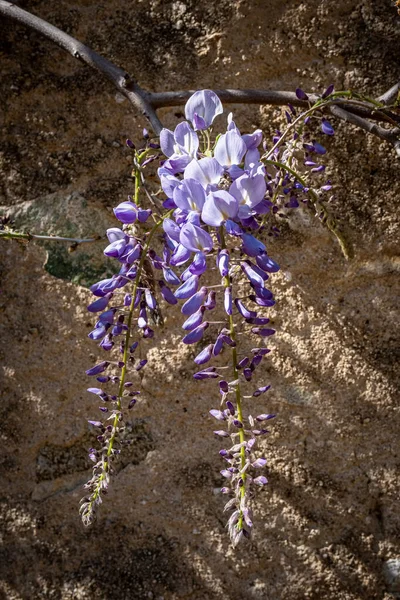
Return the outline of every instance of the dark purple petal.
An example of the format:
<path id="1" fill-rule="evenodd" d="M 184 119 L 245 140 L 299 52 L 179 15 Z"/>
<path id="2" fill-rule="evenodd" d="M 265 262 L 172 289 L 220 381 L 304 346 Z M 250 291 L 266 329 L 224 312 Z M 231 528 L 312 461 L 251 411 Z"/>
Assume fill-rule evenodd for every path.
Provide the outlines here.
<path id="1" fill-rule="evenodd" d="M 249 324 L 260 325 L 264 325 L 268 324 L 270 320 L 267 318 L 259 317 L 256 317 L 252 318 L 246 318 L 246 322 Z"/>
<path id="2" fill-rule="evenodd" d="M 243 370 L 243 374 L 246 380 L 246 381 L 250 381 L 252 377 L 252 372 L 250 368 L 246 368 Z"/>
<path id="3" fill-rule="evenodd" d="M 249 362 L 249 358 L 247 357 L 243 357 L 245 358 L 241 359 L 237 365 L 237 369 L 241 369 L 246 367 L 247 366 Z"/>
<path id="4" fill-rule="evenodd" d="M 107 295 L 95 301 L 88 306 L 87 309 L 90 312 L 98 312 L 104 310 L 107 306 L 111 297 L 112 297 L 112 294 L 107 294 Z"/>
<path id="5" fill-rule="evenodd" d="M 323 146 L 319 143 L 318 142 L 314 142 L 314 148 L 316 153 L 322 155 L 326 154 L 326 150 L 324 146 Z"/>
<path id="6" fill-rule="evenodd" d="M 266 328 L 260 328 L 256 327 L 251 329 L 252 333 L 259 335 L 263 337 L 267 337 L 275 334 L 275 330 Z"/>
<path id="7" fill-rule="evenodd" d="M 200 325 L 200 326 L 193 330 L 185 336 L 182 340 L 183 343 L 187 344 L 191 344 L 196 343 L 202 339 L 205 329 L 207 329 L 209 325 L 209 322 L 205 322 Z"/>
<path id="8" fill-rule="evenodd" d="M 324 99 L 333 93 L 334 89 L 334 84 L 330 84 L 326 90 L 324 92 L 321 97 Z"/>
<path id="9" fill-rule="evenodd" d="M 198 327 L 201 323 L 202 322 L 205 309 L 204 307 L 201 307 L 195 312 L 183 323 L 182 328 L 185 330 L 190 331 Z"/>
<path id="10" fill-rule="evenodd" d="M 226 404 L 227 408 L 232 416 L 236 415 L 235 414 L 235 408 L 232 402 L 228 401 L 226 401 Z"/>
<path id="11" fill-rule="evenodd" d="M 322 119 L 321 128 L 323 133 L 330 136 L 334 135 L 334 130 L 332 126 L 326 119 Z"/>
<path id="12" fill-rule="evenodd" d="M 106 370 L 110 363 L 106 361 L 103 361 L 90 369 L 86 371 L 86 374 L 90 376 L 98 375 Z"/>
<path id="13" fill-rule="evenodd" d="M 225 380 L 221 380 L 219 383 L 220 391 L 226 393 L 229 391 L 229 388 L 228 384 Z"/>
<path id="14" fill-rule="evenodd" d="M 260 268 L 268 273 L 274 273 L 279 271 L 279 265 L 266 254 L 262 254 L 264 255 L 260 255 L 256 256 L 256 260 L 257 264 Z"/>
<path id="15" fill-rule="evenodd" d="M 252 267 L 252 266 L 249 260 L 245 262 L 241 262 L 241 267 L 243 271 L 246 275 L 249 280 L 253 285 L 261 287 L 264 285 L 264 281 L 260 276 Z"/>
<path id="16" fill-rule="evenodd" d="M 204 301 L 206 297 L 208 291 L 206 287 L 202 287 L 199 291 L 191 296 L 182 306 L 181 311 L 184 315 L 191 315 L 195 313 L 200 308 Z"/>
<path id="17" fill-rule="evenodd" d="M 206 271 L 207 267 L 206 257 L 204 253 L 202 252 L 198 252 L 195 256 L 195 257 L 192 263 L 189 267 L 188 269 L 191 274 L 194 274 L 199 276 L 201 275 Z"/>
<path id="18" fill-rule="evenodd" d="M 204 308 L 205 306 L 206 310 L 211 310 L 215 308 L 216 304 L 216 292 L 214 291 L 210 291 L 212 292 L 209 292 L 207 299 L 204 303 Z"/>
<path id="19" fill-rule="evenodd" d="M 118 220 L 125 224 L 130 224 L 135 222 L 137 218 L 137 207 L 135 203 L 129 201 L 125 201 L 118 205 L 114 210 L 115 215 Z"/>
<path id="20" fill-rule="evenodd" d="M 242 249 L 247 255 L 251 257 L 255 257 L 258 255 L 266 253 L 266 248 L 264 244 L 260 241 L 250 234 L 244 233 L 242 236 L 242 243 L 243 241 Z"/>
<path id="21" fill-rule="evenodd" d="M 300 88 L 297 88 L 295 92 L 298 99 L 307 101 L 309 99 L 307 94 Z"/>
<path id="22" fill-rule="evenodd" d="M 274 297 L 273 296 L 272 292 L 266 288 L 256 285 L 254 286 L 254 290 L 255 292 L 257 297 L 261 298 L 264 300 L 270 300 Z"/>
<path id="23" fill-rule="evenodd" d="M 211 344 L 207 346 L 194 358 L 194 362 L 199 365 L 201 365 L 207 363 L 211 358 L 212 354 L 213 344 Z"/>
<path id="24" fill-rule="evenodd" d="M 241 300 L 240 300 L 236 298 L 234 301 L 237 308 L 240 314 L 246 319 L 254 318 L 257 316 L 257 312 L 248 310 Z"/>
<path id="25" fill-rule="evenodd" d="M 253 394 L 254 397 L 258 397 L 259 396 L 270 389 L 270 385 L 266 386 L 264 386 L 257 389 Z"/>
<path id="26" fill-rule="evenodd" d="M 213 355 L 216 356 L 221 352 L 223 347 L 223 343 L 224 343 L 221 335 L 218 336 L 213 348 Z"/>
<path id="27" fill-rule="evenodd" d="M 260 422 L 267 420 L 269 420 L 274 418 L 277 416 L 274 414 L 261 414 L 256 417 L 256 420 Z"/>
<path id="28" fill-rule="evenodd" d="M 173 305 L 177 303 L 177 299 L 175 297 L 173 293 L 168 286 L 166 286 L 164 282 L 160 279 L 159 284 L 161 293 L 165 301 L 170 304 Z"/>
<path id="29" fill-rule="evenodd" d="M 185 299 L 190 298 L 194 295 L 197 290 L 199 283 L 199 277 L 196 275 L 192 275 L 189 279 L 184 282 L 174 293 L 175 297 L 179 299 Z"/>

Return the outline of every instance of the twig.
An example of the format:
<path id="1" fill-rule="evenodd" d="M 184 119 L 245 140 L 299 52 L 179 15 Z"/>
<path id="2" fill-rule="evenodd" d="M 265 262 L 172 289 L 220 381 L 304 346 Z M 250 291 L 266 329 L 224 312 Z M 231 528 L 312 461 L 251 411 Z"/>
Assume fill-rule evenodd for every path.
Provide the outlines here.
<path id="1" fill-rule="evenodd" d="M 43 235 L 32 234 L 28 232 L 24 233 L 4 230 L 6 231 L 0 231 L 0 238 L 9 239 L 18 239 L 22 240 L 24 239 L 30 241 L 31 239 L 46 240 L 55 241 L 70 242 L 76 245 L 87 243 L 92 243 L 98 241 L 103 238 L 99 236 L 95 238 L 91 238 L 81 239 L 57 236 Z"/>
<path id="2" fill-rule="evenodd" d="M 149 121 L 156 135 L 160 133 L 163 126 L 156 113 L 159 108 L 185 104 L 193 91 L 187 91 L 152 93 L 143 90 L 128 73 L 77 40 L 45 21 L 19 8 L 14 4 L 6 0 L 0 0 L 0 13 L 38 32 L 54 42 L 74 57 L 81 60 L 107 77 L 115 86 Z M 395 99 L 400 88 L 399 82 L 376 101 L 364 102 L 356 98 L 338 98 L 335 105 L 330 107 L 330 111 L 338 118 L 351 123 L 393 145 L 400 156 L 400 129 L 396 126 L 391 129 L 385 129 L 368 121 L 369 120 L 394 124 L 400 123 L 400 116 L 380 106 L 389 104 Z M 286 105 L 290 104 L 305 108 L 316 102 L 320 97 L 315 94 L 309 94 L 309 101 L 299 99 L 294 92 L 263 90 L 243 90 L 228 89 L 224 90 L 215 90 L 223 103 Z"/>
<path id="3" fill-rule="evenodd" d="M 338 106 L 331 106 L 330 110 L 333 115 L 362 129 L 393 145 L 398 156 L 400 156 L 400 128 L 388 129 L 384 129 L 375 123 L 371 123 L 365 119 L 351 113 Z"/>
<path id="4" fill-rule="evenodd" d="M 400 90 L 400 82 L 393 86 L 376 100 L 385 105 L 389 105 L 393 103 L 396 99 Z"/>
<path id="5" fill-rule="evenodd" d="M 5 0 L 0 0 L 0 14 L 19 22 L 43 35 L 65 50 L 73 57 L 81 60 L 107 77 L 116 87 L 149 121 L 155 133 L 159 134 L 163 126 L 158 118 L 154 109 L 148 101 L 148 94 L 135 83 L 126 72 L 76 39 L 35 15 L 21 9 L 14 4 Z"/>

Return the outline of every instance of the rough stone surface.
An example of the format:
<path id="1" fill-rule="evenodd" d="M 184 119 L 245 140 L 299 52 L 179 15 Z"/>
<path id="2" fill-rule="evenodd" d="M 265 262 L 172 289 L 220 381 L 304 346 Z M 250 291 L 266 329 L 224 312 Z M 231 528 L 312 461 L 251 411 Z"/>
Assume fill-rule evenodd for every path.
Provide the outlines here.
<path id="1" fill-rule="evenodd" d="M 165 306 L 165 327 L 158 332 L 158 344 L 149 343 L 150 365 L 143 372 L 144 395 L 131 415 L 130 434 L 136 442 L 124 459 L 95 527 L 83 530 L 76 509 L 87 475 L 86 448 L 92 443 L 86 420 L 96 417 L 97 405 L 86 391 L 84 372 L 98 357 L 97 347 L 86 338 L 93 319 L 85 310 L 90 294 L 83 285 L 102 268 L 94 254 L 75 263 L 61 250 L 49 257 L 47 248 L 0 241 L 1 479 L 2 555 L 0 561 L 0 594 L 10 600 L 53 599 L 256 600 L 390 600 L 399 589 L 390 566 L 400 556 L 398 376 L 398 238 L 399 164 L 389 147 L 343 124 L 337 124 L 337 135 L 327 142 L 329 153 L 328 173 L 335 185 L 334 213 L 355 250 L 355 258 L 346 263 L 335 240 L 307 215 L 295 214 L 268 248 L 283 268 L 271 283 L 279 301 L 270 316 L 277 330 L 273 351 L 259 380 L 272 383 L 271 391 L 254 405 L 280 415 L 262 449 L 267 457 L 270 485 L 255 501 L 256 529 L 252 543 L 235 551 L 228 544 L 222 498 L 214 492 L 220 485 L 218 448 L 208 411 L 217 397 L 213 383 L 193 384 L 192 350 L 181 346 L 178 313 Z M 320 90 L 333 81 L 337 88 L 351 88 L 377 96 L 399 80 L 400 22 L 393 4 L 386 0 L 293 1 L 215 2 L 151 0 L 128 3 L 118 0 L 104 2 L 27 0 L 19 4 L 77 37 L 130 72 L 144 86 L 155 91 L 207 87 L 241 87 Z M 24 226 L 54 233 L 99 234 L 112 222 L 112 207 L 131 191 L 129 151 L 124 146 L 124 138 L 138 139 L 144 122 L 105 80 L 34 33 L 7 22 L 0 23 L 1 83 L 0 205 Z M 259 125 L 269 134 L 282 118 L 282 109 L 234 106 L 235 116 L 243 131 Z M 183 113 L 179 108 L 159 111 L 167 126 L 174 127 Z M 77 281 L 77 271 L 89 271 Z"/>

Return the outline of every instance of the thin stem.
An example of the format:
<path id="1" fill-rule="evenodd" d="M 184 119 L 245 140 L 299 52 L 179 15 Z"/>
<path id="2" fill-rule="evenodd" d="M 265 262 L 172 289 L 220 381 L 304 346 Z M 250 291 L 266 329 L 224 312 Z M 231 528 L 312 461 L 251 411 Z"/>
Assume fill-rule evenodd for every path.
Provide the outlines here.
<path id="1" fill-rule="evenodd" d="M 242 397 L 240 385 L 239 373 L 237 367 L 238 361 L 237 348 L 235 346 L 231 348 L 232 356 L 232 365 L 233 379 L 237 382 L 235 386 L 235 392 L 238 420 L 243 424 L 243 414 L 241 401 Z M 240 450 L 241 474 L 243 484 L 240 490 L 241 499 L 243 499 L 245 495 L 245 491 L 246 472 L 243 470 L 246 464 L 245 446 L 242 446 Z M 231 339 L 236 343 L 236 333 L 233 315 L 228 315 L 228 325 Z M 222 225 L 220 229 L 221 249 L 226 249 L 226 245 L 223 227 Z M 237 526 L 238 530 L 241 530 L 243 526 L 243 514 L 240 508 Z M 225 290 L 232 285 L 228 276 L 227 276 L 222 279 Z M 242 427 L 239 430 L 239 435 L 240 443 L 245 442 L 245 435 Z"/>
<path id="2" fill-rule="evenodd" d="M 120 381 L 117 399 L 117 411 L 113 421 L 113 432 L 108 443 L 106 455 L 108 459 L 112 453 L 117 432 L 117 427 L 119 419 L 119 415 L 122 407 L 122 402 L 124 387 L 127 371 L 127 367 L 129 347 L 130 343 L 131 329 L 133 318 L 135 300 L 144 265 L 151 242 L 155 234 L 165 218 L 169 217 L 173 211 L 169 211 L 163 218 L 154 225 L 150 232 L 142 252 L 133 286 L 131 303 L 129 309 L 129 313 L 127 325 L 127 330 L 125 336 L 123 359 L 124 364 L 121 371 Z M 109 460 L 107 460 L 91 498 L 89 505 L 88 512 L 91 512 L 93 506 L 100 494 L 102 488 L 102 484 L 109 470 Z"/>
<path id="3" fill-rule="evenodd" d="M 352 256 L 352 249 L 338 228 L 335 220 L 329 213 L 319 198 L 318 194 L 311 188 L 309 188 L 308 192 L 312 198 L 311 202 L 316 210 L 322 211 L 324 216 L 323 220 L 327 227 L 335 236 L 340 246 L 344 256 L 348 261 Z M 307 182 L 301 175 L 290 167 L 280 161 L 264 159 L 264 162 L 284 170 L 290 173 L 305 187 L 307 187 Z"/>
<path id="4" fill-rule="evenodd" d="M 55 241 L 71 242 L 75 244 L 92 243 L 103 239 L 99 236 L 95 238 L 90 238 L 84 239 L 64 237 L 59 236 L 41 235 L 34 234 L 27 232 L 27 233 L 8 231 L 0 231 L 0 238 L 9 239 L 24 239 L 29 241 L 33 239 Z"/>

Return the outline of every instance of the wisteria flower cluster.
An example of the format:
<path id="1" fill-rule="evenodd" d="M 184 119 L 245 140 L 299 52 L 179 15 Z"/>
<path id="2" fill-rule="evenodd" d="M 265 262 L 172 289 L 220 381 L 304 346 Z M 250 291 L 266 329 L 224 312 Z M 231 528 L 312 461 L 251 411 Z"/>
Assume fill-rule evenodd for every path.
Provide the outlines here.
<path id="1" fill-rule="evenodd" d="M 93 476 L 86 486 L 88 492 L 81 504 L 82 520 L 87 525 L 93 522 L 97 508 L 108 488 L 114 462 L 125 444 L 124 423 L 126 412 L 133 408 L 139 396 L 136 373 L 146 366 L 147 358 L 135 358 L 141 339 L 152 338 L 155 333 L 151 318 L 159 309 L 160 298 L 170 304 L 181 303 L 183 344 L 201 346 L 193 361 L 200 368 L 193 374 L 196 380 L 215 379 L 218 386 L 217 405 L 210 408 L 210 415 L 217 423 L 214 433 L 224 446 L 219 453 L 224 465 L 221 474 L 225 482 L 220 491 L 228 497 L 224 510 L 229 511 L 228 528 L 233 545 L 250 536 L 253 526 L 251 506 L 255 490 L 268 484 L 265 474 L 266 458 L 257 454 L 259 439 L 268 434 L 267 423 L 276 416 L 268 412 L 252 415 L 245 401 L 268 392 L 269 384 L 255 387 L 252 381 L 269 352 L 268 341 L 275 333 L 266 314 L 276 301 L 268 285 L 270 276 L 280 269 L 267 250 L 266 239 L 278 230 L 271 218 L 277 214 L 285 219 L 286 211 L 304 204 L 313 206 L 321 218 L 321 195 L 330 190 L 330 182 L 313 180 L 325 170 L 317 160 L 326 150 L 312 135 L 308 127 L 309 113 L 300 120 L 292 106 L 287 113 L 288 127 L 284 133 L 277 131 L 269 150 L 260 130 L 243 135 L 229 114 L 225 132 L 212 139 L 214 119 L 224 111 L 218 96 L 209 89 L 192 94 L 185 108 L 186 120 L 172 131 L 163 128 L 158 145 L 151 142 L 146 132 L 146 147 L 138 150 L 128 141 L 134 152 L 135 195 L 115 208 L 114 212 L 121 225 L 107 230 L 109 244 L 103 253 L 119 262 L 118 273 L 93 285 L 91 290 L 96 298 L 87 309 L 98 318 L 90 335 L 110 357 L 86 371 L 102 387 L 91 387 L 87 390 L 98 397 L 103 419 L 89 422 L 97 432 L 98 448 L 89 450 L 94 463 Z M 156 159 L 159 147 L 164 156 L 158 171 L 161 187 L 166 197 L 161 206 L 146 208 L 140 198 L 145 164 Z M 322 133 L 333 135 L 331 124 L 322 120 Z M 220 355 L 230 357 L 227 365 L 221 365 Z M 333 93 L 333 88 L 326 90 L 324 99 Z M 250 350 L 248 340 L 258 340 Z M 239 347 L 239 339 L 248 342 Z M 304 92 L 297 90 L 299 98 Z"/>

